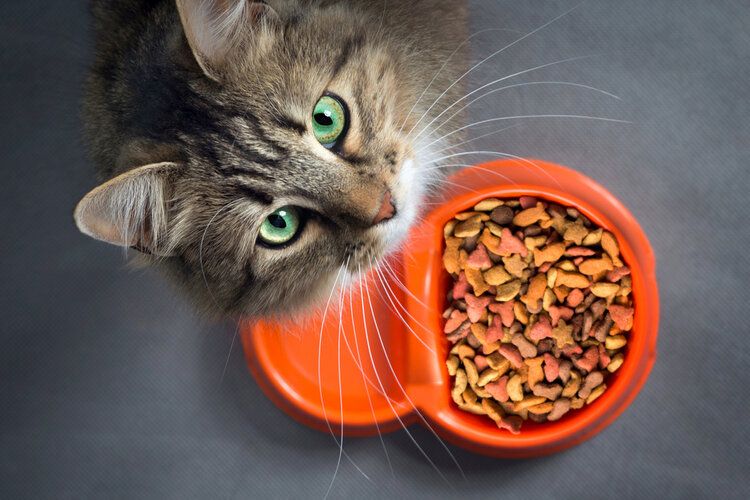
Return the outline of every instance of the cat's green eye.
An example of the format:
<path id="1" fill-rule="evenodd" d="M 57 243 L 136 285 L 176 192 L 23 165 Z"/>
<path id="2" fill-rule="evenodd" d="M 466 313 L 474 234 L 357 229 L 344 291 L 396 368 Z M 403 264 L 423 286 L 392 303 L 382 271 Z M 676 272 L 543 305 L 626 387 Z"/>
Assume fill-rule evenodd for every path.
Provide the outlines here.
<path id="1" fill-rule="evenodd" d="M 315 106 L 312 118 L 313 133 L 317 140 L 326 148 L 332 148 L 342 139 L 347 128 L 347 111 L 343 102 L 339 99 L 330 95 L 325 95 L 319 99 Z"/>
<path id="2" fill-rule="evenodd" d="M 259 235 L 261 242 L 269 246 L 278 246 L 283 245 L 289 242 L 296 236 L 300 229 L 302 221 L 300 211 L 296 208 L 292 206 L 286 206 L 278 209 L 268 216 L 266 218 L 261 225 Z"/>

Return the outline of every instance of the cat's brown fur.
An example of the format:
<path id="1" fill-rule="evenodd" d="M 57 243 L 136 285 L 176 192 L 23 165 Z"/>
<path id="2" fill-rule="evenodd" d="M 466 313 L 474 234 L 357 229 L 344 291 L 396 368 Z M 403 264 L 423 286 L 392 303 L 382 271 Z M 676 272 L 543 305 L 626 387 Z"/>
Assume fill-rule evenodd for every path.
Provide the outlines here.
<path id="1" fill-rule="evenodd" d="M 424 96 L 416 102 L 454 50 L 465 38 L 465 7 L 457 0 L 344 0 L 246 2 L 239 11 L 235 1 L 209 1 L 210 11 L 201 11 L 201 0 L 163 0 L 98 0 L 92 3 L 96 27 L 97 55 L 88 85 L 85 107 L 86 132 L 97 169 L 104 184 L 85 197 L 76 211 L 77 224 L 84 232 L 99 239 L 135 248 L 169 272 L 206 309 L 228 314 L 261 315 L 290 311 L 311 303 L 328 288 L 342 265 L 352 274 L 396 247 L 414 220 L 424 193 L 440 179 L 421 170 L 408 132 L 463 67 L 461 50 L 441 71 Z M 338 155 L 323 148 L 309 132 L 312 107 L 326 91 L 340 95 L 349 105 L 352 123 Z M 308 209 L 310 217 L 300 238 L 285 248 L 271 249 L 255 244 L 260 223 L 273 209 L 290 204 Z M 372 222 L 390 189 L 398 212 L 392 220 L 373 226 Z M 456 98 L 457 86 L 428 115 L 433 116 Z"/>

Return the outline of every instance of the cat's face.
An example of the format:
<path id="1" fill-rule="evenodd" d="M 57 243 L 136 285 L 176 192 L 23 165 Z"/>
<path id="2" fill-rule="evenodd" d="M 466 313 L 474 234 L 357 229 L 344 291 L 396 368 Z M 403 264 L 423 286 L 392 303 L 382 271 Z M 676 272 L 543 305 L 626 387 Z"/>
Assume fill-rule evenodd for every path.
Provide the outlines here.
<path id="1" fill-rule="evenodd" d="M 128 229 L 132 236 L 125 241 L 162 261 L 206 307 L 228 314 L 267 315 L 305 307 L 327 293 L 341 269 L 355 276 L 399 246 L 417 216 L 426 190 L 433 179 L 419 171 L 405 124 L 418 89 L 409 81 L 408 60 L 393 41 L 341 8 L 308 8 L 302 14 L 279 3 L 274 10 L 264 4 L 250 4 L 253 11 L 241 13 L 252 35 L 229 31 L 232 47 L 217 48 L 219 33 L 202 33 L 210 19 L 200 8 L 200 2 L 179 2 L 182 21 L 195 58 L 203 70 L 186 79 L 189 90 L 174 117 L 190 119 L 174 125 L 179 127 L 181 161 L 145 168 L 149 184 L 132 172 L 124 175 L 139 179 L 129 192 L 150 191 L 144 226 Z M 163 216 L 148 212 L 163 197 Z"/>

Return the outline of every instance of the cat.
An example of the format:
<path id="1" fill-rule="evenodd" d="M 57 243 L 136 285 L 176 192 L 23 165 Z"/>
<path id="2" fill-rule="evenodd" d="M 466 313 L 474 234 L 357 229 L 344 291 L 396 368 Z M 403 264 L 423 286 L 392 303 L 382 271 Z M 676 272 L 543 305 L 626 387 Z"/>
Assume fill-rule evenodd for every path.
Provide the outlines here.
<path id="1" fill-rule="evenodd" d="M 83 197 L 73 214 L 78 227 L 85 235 L 133 250 L 147 262 L 166 271 L 203 310 L 213 314 L 252 317 L 290 314 L 310 307 L 328 293 L 341 269 L 353 277 L 397 249 L 418 217 L 427 192 L 440 185 L 443 170 L 422 168 L 413 133 L 441 110 L 432 103 L 446 88 L 445 98 L 452 103 L 461 85 L 453 85 L 465 59 L 466 8 L 464 1 L 450 0 L 234 0 L 93 0 L 96 54 L 86 87 L 83 110 L 85 134 L 101 184 Z"/>

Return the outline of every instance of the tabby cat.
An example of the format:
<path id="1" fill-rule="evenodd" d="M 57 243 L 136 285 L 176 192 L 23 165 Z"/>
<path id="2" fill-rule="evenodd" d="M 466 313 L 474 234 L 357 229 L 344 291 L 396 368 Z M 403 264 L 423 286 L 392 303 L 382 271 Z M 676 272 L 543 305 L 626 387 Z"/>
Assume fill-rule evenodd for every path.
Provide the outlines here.
<path id="1" fill-rule="evenodd" d="M 397 248 L 418 216 L 426 193 L 441 183 L 441 170 L 420 168 L 425 155 L 413 138 L 443 107 L 430 105 L 457 78 L 465 58 L 460 48 L 465 38 L 465 4 L 456 0 L 93 0 L 96 56 L 87 86 L 84 108 L 85 133 L 102 184 L 87 194 L 75 209 L 75 221 L 82 232 L 99 240 L 136 250 L 146 261 L 167 271 L 204 309 L 220 314 L 254 316 L 300 311 L 326 295 L 341 268 L 353 278 Z M 441 102 L 452 103 L 460 86 L 454 86 Z"/>

